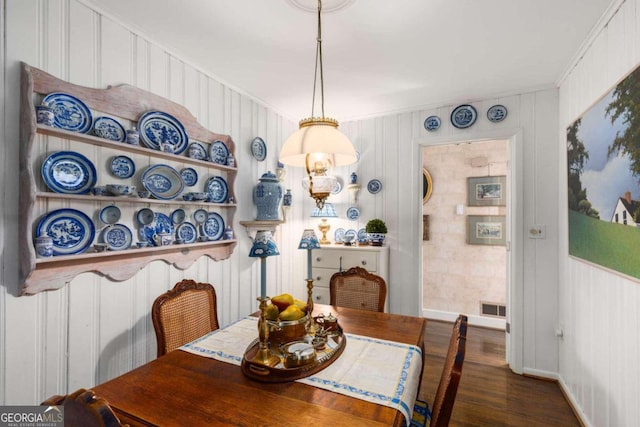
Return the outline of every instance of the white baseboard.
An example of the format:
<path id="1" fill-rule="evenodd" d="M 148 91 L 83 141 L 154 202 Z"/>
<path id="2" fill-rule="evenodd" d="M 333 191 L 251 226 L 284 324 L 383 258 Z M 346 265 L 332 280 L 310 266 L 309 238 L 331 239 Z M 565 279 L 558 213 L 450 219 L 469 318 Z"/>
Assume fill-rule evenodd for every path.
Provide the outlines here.
<path id="1" fill-rule="evenodd" d="M 474 315 L 468 315 L 468 325 L 478 326 L 501 330 L 506 330 L 506 320 L 502 318 L 497 318 Z M 423 309 L 423 317 L 430 319 L 450 322 L 454 323 L 459 313 L 442 311 L 429 309 Z"/>
<path id="2" fill-rule="evenodd" d="M 558 373 L 549 371 L 540 370 L 529 368 L 523 368 L 523 374 L 535 377 L 553 380 L 558 382 L 559 378 Z"/>
<path id="3" fill-rule="evenodd" d="M 588 420 L 587 416 L 583 411 L 579 403 L 576 401 L 574 396 L 570 389 L 561 376 L 558 376 L 558 383 L 565 397 L 568 401 L 574 413 L 583 427 L 591 427 L 593 426 Z"/>

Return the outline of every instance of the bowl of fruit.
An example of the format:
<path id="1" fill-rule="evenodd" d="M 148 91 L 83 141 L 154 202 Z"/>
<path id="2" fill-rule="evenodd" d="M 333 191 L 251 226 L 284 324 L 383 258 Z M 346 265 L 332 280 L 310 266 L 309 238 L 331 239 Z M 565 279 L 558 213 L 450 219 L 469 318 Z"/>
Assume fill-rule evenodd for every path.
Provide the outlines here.
<path id="1" fill-rule="evenodd" d="M 303 338 L 307 332 L 306 328 L 309 317 L 307 311 L 307 303 L 297 299 L 286 293 L 271 298 L 271 304 L 268 305 L 266 311 L 266 318 L 271 326 L 269 334 L 269 342 L 276 345 L 299 340 Z"/>

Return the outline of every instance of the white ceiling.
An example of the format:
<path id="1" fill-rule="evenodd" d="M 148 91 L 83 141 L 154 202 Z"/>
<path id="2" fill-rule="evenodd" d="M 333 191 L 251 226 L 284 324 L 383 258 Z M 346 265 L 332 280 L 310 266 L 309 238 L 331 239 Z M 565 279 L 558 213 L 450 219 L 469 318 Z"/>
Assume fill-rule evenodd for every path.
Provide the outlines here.
<path id="1" fill-rule="evenodd" d="M 561 76 L 598 20 L 613 0 L 356 0 L 344 8 L 323 14 L 322 23 L 326 116 L 342 121 L 389 112 L 468 101 L 552 86 Z M 317 23 L 317 15 L 292 6 L 292 0 L 85 0 L 232 87 L 255 98 L 294 121 L 311 114 Z M 325 0 L 323 8 L 328 9 L 336 0 Z M 295 0 L 316 5 L 316 0 Z"/>

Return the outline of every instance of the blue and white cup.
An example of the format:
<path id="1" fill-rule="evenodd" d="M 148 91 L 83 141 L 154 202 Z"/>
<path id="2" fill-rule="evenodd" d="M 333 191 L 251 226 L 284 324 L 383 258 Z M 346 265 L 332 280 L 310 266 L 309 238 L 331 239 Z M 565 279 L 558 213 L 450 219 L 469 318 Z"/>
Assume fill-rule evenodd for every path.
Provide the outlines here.
<path id="1" fill-rule="evenodd" d="M 36 112 L 36 119 L 37 123 L 49 126 L 54 126 L 54 122 L 55 116 L 53 108 L 45 104 L 35 106 Z"/>

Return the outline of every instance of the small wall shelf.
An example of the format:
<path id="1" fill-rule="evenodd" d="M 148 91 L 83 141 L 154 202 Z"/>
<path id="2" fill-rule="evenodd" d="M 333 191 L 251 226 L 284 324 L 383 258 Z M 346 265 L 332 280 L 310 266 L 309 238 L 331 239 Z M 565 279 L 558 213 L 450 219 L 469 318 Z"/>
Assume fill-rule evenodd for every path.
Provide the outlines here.
<path id="1" fill-rule="evenodd" d="M 244 226 L 247 232 L 248 237 L 253 241 L 258 230 L 259 231 L 270 231 L 274 236 L 278 226 L 286 222 L 282 220 L 263 220 L 259 221 L 255 220 L 253 221 L 240 221 L 239 223 Z"/>

